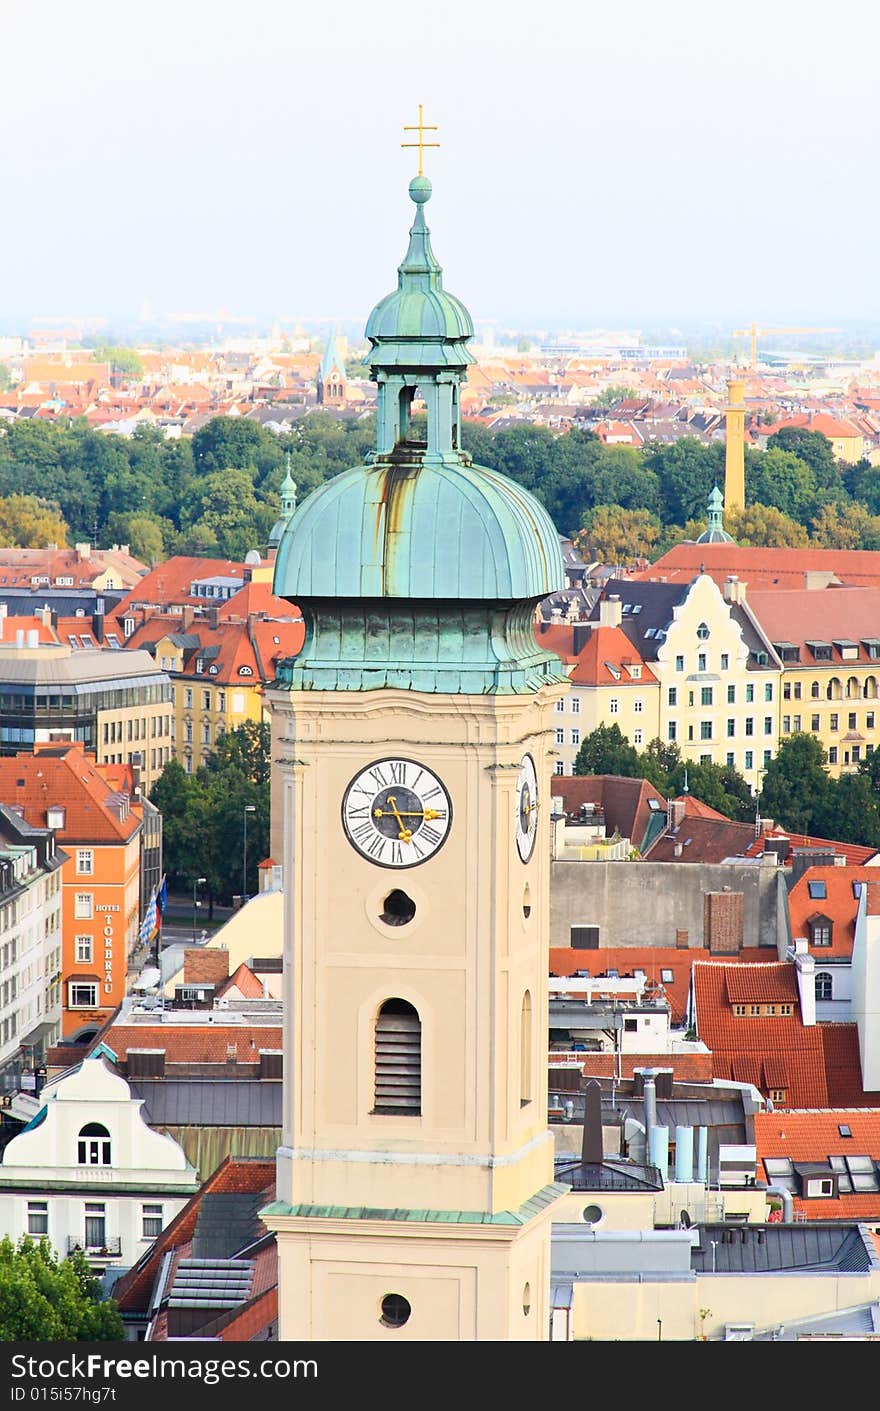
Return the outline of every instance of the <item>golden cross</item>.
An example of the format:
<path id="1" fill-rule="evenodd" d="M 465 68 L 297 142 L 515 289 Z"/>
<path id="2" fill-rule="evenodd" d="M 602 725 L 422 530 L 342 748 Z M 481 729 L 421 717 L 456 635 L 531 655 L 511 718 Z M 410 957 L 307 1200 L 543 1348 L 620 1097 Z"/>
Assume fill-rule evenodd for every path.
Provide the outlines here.
<path id="1" fill-rule="evenodd" d="M 439 142 L 425 142 L 423 135 L 425 131 L 437 131 L 436 125 L 426 125 L 423 121 L 423 104 L 418 104 L 418 125 L 404 125 L 404 131 L 417 131 L 419 135 L 417 142 L 405 142 L 400 145 L 404 148 L 418 147 L 419 153 L 419 164 L 418 175 L 423 177 L 423 152 L 426 147 L 439 148 Z"/>

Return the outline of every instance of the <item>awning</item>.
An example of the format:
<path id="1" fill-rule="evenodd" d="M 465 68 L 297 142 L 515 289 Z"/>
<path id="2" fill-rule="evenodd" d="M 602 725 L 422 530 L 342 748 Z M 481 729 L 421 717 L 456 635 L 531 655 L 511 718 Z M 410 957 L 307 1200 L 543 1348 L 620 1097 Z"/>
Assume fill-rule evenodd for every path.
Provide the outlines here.
<path id="1" fill-rule="evenodd" d="M 37 1025 L 26 1035 L 20 1041 L 20 1048 L 37 1048 L 49 1035 L 53 1033 L 56 1026 L 53 1023 L 44 1021 Z"/>

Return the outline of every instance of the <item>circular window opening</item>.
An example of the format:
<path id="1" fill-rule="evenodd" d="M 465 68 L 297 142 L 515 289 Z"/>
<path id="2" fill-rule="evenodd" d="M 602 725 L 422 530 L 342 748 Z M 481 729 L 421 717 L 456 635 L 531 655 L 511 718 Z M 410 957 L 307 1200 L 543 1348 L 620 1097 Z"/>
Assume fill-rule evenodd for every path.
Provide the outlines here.
<path id="1" fill-rule="evenodd" d="M 528 1317 L 531 1307 L 531 1294 L 530 1285 L 527 1281 L 523 1290 L 523 1301 L 522 1303 L 524 1316 Z"/>
<path id="2" fill-rule="evenodd" d="M 384 1327 L 395 1328 L 403 1326 L 409 1319 L 411 1312 L 411 1306 L 406 1298 L 400 1295 L 388 1294 L 383 1298 L 381 1306 L 382 1314 L 380 1321 Z"/>
<path id="3" fill-rule="evenodd" d="M 528 919 L 531 913 L 531 894 L 528 882 L 524 889 L 522 903 L 522 911 L 524 919 Z"/>
<path id="4" fill-rule="evenodd" d="M 400 889 L 394 889 L 385 897 L 380 918 L 385 924 L 392 926 L 401 926 L 410 922 L 416 914 L 416 906 L 410 897 Z"/>
<path id="5" fill-rule="evenodd" d="M 603 1217 L 603 1211 L 598 1205 L 590 1204 L 583 1209 L 582 1216 L 585 1223 L 595 1224 L 601 1221 Z"/>

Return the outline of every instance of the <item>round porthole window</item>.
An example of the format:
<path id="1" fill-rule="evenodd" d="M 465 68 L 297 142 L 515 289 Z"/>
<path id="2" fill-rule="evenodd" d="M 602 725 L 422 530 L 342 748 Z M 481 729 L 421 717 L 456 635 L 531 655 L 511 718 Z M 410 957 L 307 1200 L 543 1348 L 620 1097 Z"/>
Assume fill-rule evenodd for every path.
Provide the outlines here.
<path id="1" fill-rule="evenodd" d="M 585 1223 L 595 1224 L 600 1222 L 603 1217 L 603 1211 L 598 1205 L 590 1204 L 583 1209 L 582 1216 Z"/>
<path id="2" fill-rule="evenodd" d="M 531 1309 L 531 1294 L 530 1285 L 527 1281 L 524 1286 L 522 1300 L 523 1313 L 526 1318 L 529 1314 Z"/>
<path id="3" fill-rule="evenodd" d="M 398 1328 L 403 1326 L 409 1319 L 411 1312 L 411 1305 L 405 1297 L 395 1294 L 388 1294 L 382 1299 L 380 1323 L 384 1326 L 390 1328 Z"/>
<path id="4" fill-rule="evenodd" d="M 402 926 L 410 922 L 416 914 L 416 906 L 410 897 L 400 889 L 394 889 L 385 897 L 380 918 L 385 924 L 392 926 Z"/>
<path id="5" fill-rule="evenodd" d="M 708 625 L 705 623 L 701 623 L 697 629 L 697 636 L 699 640 L 704 641 L 708 639 L 710 632 Z"/>
<path id="6" fill-rule="evenodd" d="M 523 918 L 527 920 L 530 917 L 532 908 L 531 905 L 531 894 L 528 882 L 523 890 L 522 907 Z"/>

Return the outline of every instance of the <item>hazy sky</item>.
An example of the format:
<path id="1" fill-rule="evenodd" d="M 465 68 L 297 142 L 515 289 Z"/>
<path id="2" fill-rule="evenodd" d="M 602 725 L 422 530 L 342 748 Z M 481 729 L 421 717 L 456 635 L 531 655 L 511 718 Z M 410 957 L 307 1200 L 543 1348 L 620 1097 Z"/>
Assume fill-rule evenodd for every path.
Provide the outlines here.
<path id="1" fill-rule="evenodd" d="M 421 100 L 443 146 L 425 157 L 435 194 L 426 212 L 446 284 L 481 318 L 583 327 L 698 320 L 829 323 L 880 318 L 878 8 L 861 0 L 763 0 L 529 4 L 516 0 L 375 0 L 264 0 L 251 6 L 229 0 L 154 0 L 142 3 L 0 0 L 0 173 L 0 318 L 92 313 L 135 314 L 146 301 L 157 311 L 361 318 L 394 283 L 413 209 L 405 193 L 417 159 L 398 145 Z"/>

